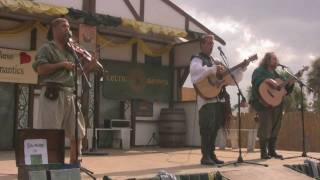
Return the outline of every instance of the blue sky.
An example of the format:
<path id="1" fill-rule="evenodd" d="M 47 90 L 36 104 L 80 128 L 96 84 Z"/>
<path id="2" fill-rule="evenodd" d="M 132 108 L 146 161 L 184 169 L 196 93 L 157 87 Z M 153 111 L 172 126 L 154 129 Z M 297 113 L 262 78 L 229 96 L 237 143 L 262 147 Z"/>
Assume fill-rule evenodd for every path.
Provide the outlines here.
<path id="1" fill-rule="evenodd" d="M 313 60 L 320 56 L 320 42 L 319 38 L 320 28 L 320 0 L 270 0 L 266 1 L 252 0 L 226 0 L 222 1 L 212 0 L 171 0 L 176 4 L 192 16 L 221 37 L 227 42 L 226 46 L 222 47 L 229 59 L 229 64 L 232 66 L 237 64 L 252 54 L 257 53 L 259 57 L 258 61 L 250 64 L 240 84 L 241 88 L 246 95 L 246 90 L 250 84 L 252 71 L 256 68 L 260 60 L 266 52 L 271 51 L 275 52 L 278 56 L 281 63 L 287 65 L 290 69 L 294 73 L 303 67 L 303 65 L 310 65 Z M 236 89 L 229 86 L 228 90 L 232 96 L 231 102 L 235 105 L 236 99 Z M 221 59 L 216 49 L 219 44 L 217 44 L 212 55 L 217 58 Z M 191 83 L 187 82 L 184 86 L 191 87 Z"/>

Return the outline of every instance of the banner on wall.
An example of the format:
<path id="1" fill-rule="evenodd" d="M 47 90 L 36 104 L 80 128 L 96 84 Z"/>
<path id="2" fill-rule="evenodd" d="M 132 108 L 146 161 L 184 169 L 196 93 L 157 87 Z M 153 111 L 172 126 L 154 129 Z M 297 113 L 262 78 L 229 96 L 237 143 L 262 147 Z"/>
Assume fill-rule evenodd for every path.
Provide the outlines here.
<path id="1" fill-rule="evenodd" d="M 37 84 L 37 73 L 33 70 L 32 65 L 34 61 L 35 57 L 35 51 L 26 51 L 16 50 L 10 49 L 0 48 L 0 82 L 24 83 L 29 84 Z"/>
<path id="2" fill-rule="evenodd" d="M 104 64 L 105 67 L 108 71 L 104 77 L 103 86 L 103 95 L 105 98 L 122 100 L 131 99 L 140 99 L 150 101 L 161 101 L 168 102 L 170 97 L 169 68 L 165 66 L 158 66 L 142 64 L 136 64 L 125 62 L 106 61 Z"/>

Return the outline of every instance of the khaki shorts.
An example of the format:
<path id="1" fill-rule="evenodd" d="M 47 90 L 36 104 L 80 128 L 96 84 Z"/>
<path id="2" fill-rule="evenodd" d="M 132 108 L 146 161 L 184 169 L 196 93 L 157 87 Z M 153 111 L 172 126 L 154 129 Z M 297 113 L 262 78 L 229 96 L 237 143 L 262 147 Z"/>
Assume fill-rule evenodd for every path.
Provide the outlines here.
<path id="1" fill-rule="evenodd" d="M 39 112 L 38 116 L 39 120 L 39 129 L 65 129 L 65 135 L 71 139 L 75 139 L 75 110 L 76 112 L 75 105 L 75 97 L 71 88 L 63 88 L 59 92 L 59 96 L 57 100 L 51 100 L 45 97 L 44 94 L 47 87 L 43 86 L 41 91 L 39 103 Z M 78 118 L 78 135 L 79 139 L 83 139 L 85 132 L 85 122 L 81 110 L 81 106 L 78 102 L 79 111 Z"/>

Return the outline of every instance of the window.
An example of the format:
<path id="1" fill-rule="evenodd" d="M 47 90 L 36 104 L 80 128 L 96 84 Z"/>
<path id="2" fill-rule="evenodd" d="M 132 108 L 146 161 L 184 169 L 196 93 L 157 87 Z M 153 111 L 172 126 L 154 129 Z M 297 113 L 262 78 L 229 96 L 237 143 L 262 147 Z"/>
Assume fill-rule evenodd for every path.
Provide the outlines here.
<path id="1" fill-rule="evenodd" d="M 162 57 L 160 56 L 156 56 L 156 57 L 145 55 L 145 64 L 157 66 L 161 66 L 162 64 L 161 59 L 162 61 Z"/>

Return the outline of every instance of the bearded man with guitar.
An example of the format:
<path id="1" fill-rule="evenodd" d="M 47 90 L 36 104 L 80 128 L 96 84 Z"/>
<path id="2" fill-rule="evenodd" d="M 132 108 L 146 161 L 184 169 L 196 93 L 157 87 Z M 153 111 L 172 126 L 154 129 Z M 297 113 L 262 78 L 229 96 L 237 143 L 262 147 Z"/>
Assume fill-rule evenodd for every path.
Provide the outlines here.
<path id="1" fill-rule="evenodd" d="M 221 62 L 214 60 L 211 56 L 214 43 L 214 35 L 203 35 L 200 40 L 200 45 L 201 53 L 192 56 L 190 66 L 190 71 L 191 79 L 197 93 L 197 103 L 199 114 L 199 121 L 201 140 L 201 151 L 202 155 L 201 164 L 206 165 L 223 164 L 224 162 L 218 159 L 215 154 L 215 140 L 219 129 L 230 116 L 231 112 L 229 95 L 226 91 L 225 86 L 233 84 L 228 82 L 228 73 L 226 73 L 226 68 Z M 245 61 L 231 70 L 231 72 L 237 81 L 241 81 L 243 70 L 244 72 L 250 61 Z M 226 78 L 223 77 L 225 73 Z"/>
<path id="2" fill-rule="evenodd" d="M 259 122 L 258 135 L 260 143 L 260 150 L 261 159 L 269 159 L 272 157 L 279 159 L 283 159 L 282 155 L 277 154 L 275 149 L 277 138 L 281 125 L 282 116 L 283 110 L 283 105 L 282 101 L 283 97 L 291 93 L 293 89 L 294 80 L 283 81 L 281 76 L 275 71 L 276 67 L 280 65 L 277 56 L 272 52 L 268 52 L 261 61 L 260 65 L 254 71 L 252 75 L 252 97 L 250 102 L 253 107 L 257 112 L 259 118 Z M 273 99 L 275 102 L 274 104 L 272 101 Z"/>

